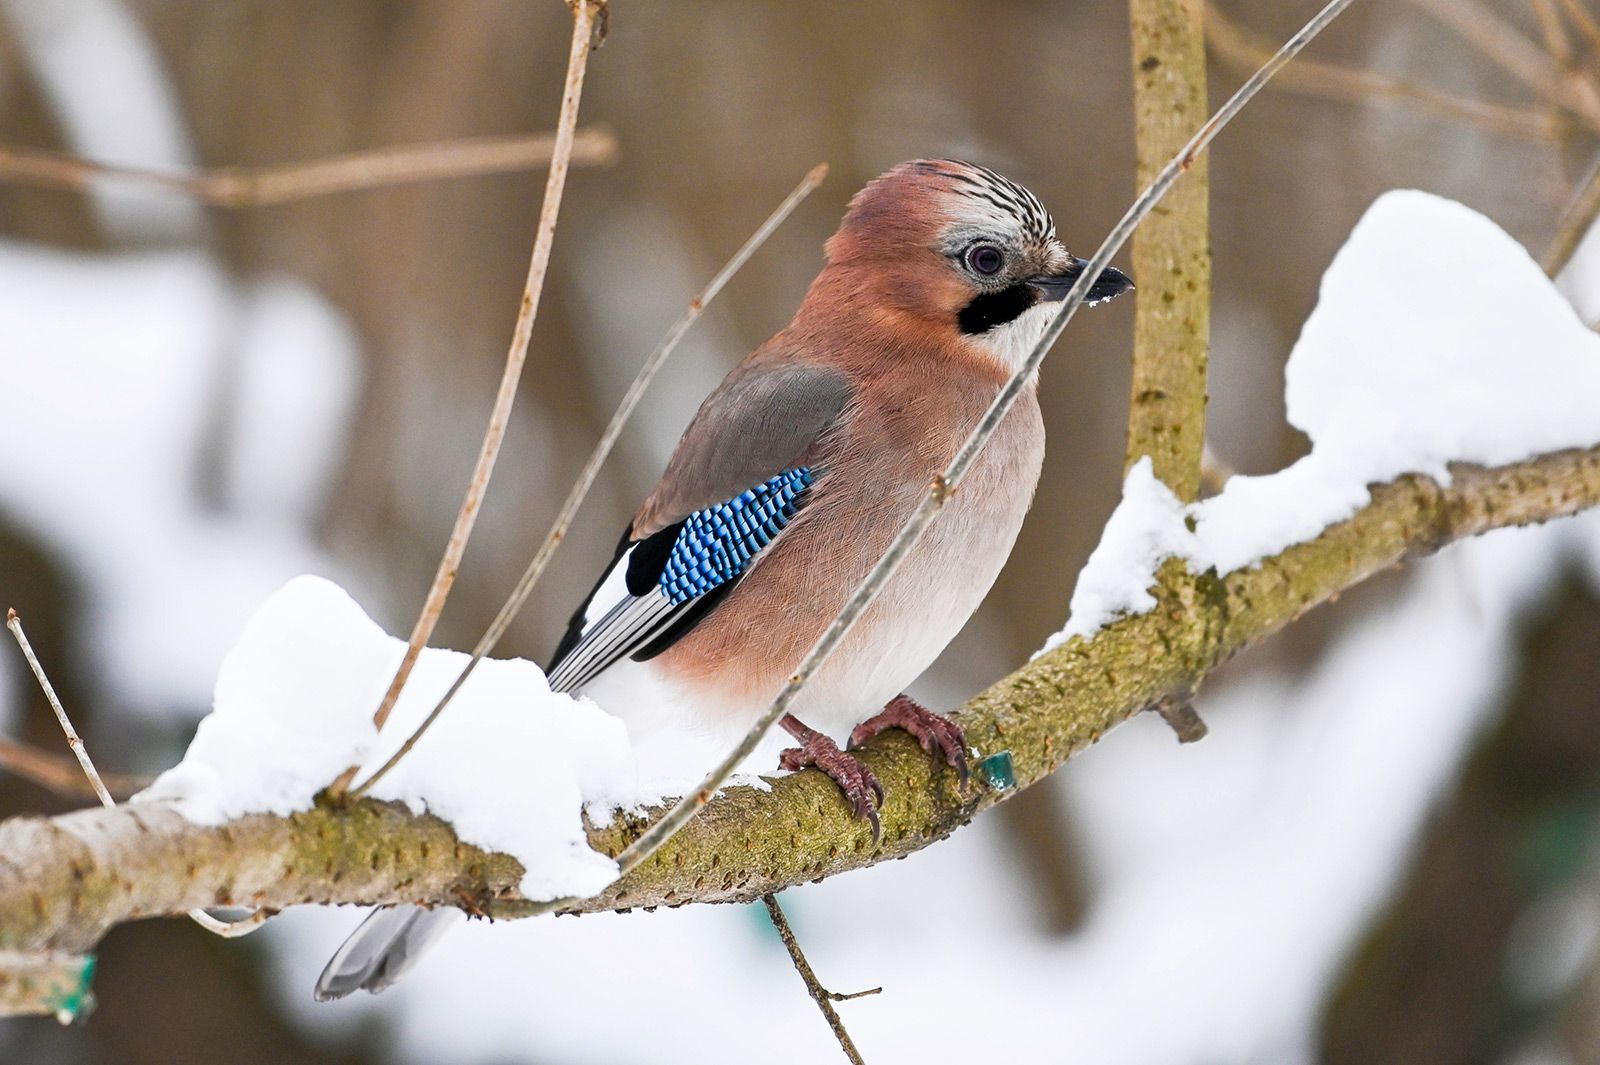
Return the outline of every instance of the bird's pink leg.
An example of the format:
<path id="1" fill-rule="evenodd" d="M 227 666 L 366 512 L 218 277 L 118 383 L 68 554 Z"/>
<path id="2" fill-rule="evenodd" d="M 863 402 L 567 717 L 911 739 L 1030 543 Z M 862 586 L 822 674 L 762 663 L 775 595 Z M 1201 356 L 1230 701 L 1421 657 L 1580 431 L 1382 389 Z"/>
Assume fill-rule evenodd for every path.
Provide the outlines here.
<path id="1" fill-rule="evenodd" d="M 889 702 L 883 711 L 858 725 L 852 732 L 848 747 L 855 749 L 885 730 L 897 727 L 911 734 L 929 754 L 940 756 L 959 773 L 961 787 L 965 788 L 970 775 L 962 729 L 948 718 L 928 710 L 906 695 L 901 694 Z"/>
<path id="2" fill-rule="evenodd" d="M 839 748 L 829 737 L 808 727 L 792 715 L 786 714 L 779 722 L 801 745 L 786 749 L 780 753 L 780 767 L 793 772 L 812 765 L 825 772 L 834 780 L 851 804 L 856 815 L 869 820 L 875 841 L 882 834 L 877 810 L 884 802 L 884 790 L 874 774 L 856 758 Z"/>

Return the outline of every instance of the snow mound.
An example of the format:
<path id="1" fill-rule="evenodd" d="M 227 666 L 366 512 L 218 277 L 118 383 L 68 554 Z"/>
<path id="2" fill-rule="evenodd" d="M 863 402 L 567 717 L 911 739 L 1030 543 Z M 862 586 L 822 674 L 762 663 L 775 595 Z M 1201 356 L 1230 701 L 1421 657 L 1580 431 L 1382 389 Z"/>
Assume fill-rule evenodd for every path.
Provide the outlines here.
<path id="1" fill-rule="evenodd" d="M 1591 331 L 1524 249 L 1490 220 L 1460 204 L 1419 191 L 1394 191 L 1379 198 L 1359 222 L 1323 277 L 1318 305 L 1307 321 L 1285 369 L 1288 419 L 1312 440 L 1311 453 L 1275 475 L 1231 478 L 1218 496 L 1187 507 L 1161 496 L 1145 462 L 1129 470 L 1123 497 L 1078 581 L 1067 626 L 1047 642 L 1044 651 L 1095 631 L 1116 617 L 1153 608 L 1149 590 L 1162 559 L 1181 556 L 1195 572 L 1213 568 L 1221 575 L 1253 565 L 1350 517 L 1371 500 L 1368 485 L 1419 472 L 1448 485 L 1452 461 L 1497 466 L 1568 448 L 1600 444 L 1600 337 Z"/>
<path id="2" fill-rule="evenodd" d="M 1151 610 L 1157 602 L 1149 590 L 1155 565 L 1168 556 L 1191 557 L 1199 545 L 1184 522 L 1184 506 L 1170 490 L 1154 476 L 1151 458 L 1143 457 L 1128 471 L 1122 501 L 1107 523 L 1100 542 L 1079 577 L 1071 601 L 1069 621 L 1064 629 L 1051 637 L 1039 654 L 1052 650 L 1074 636 L 1088 636 L 1119 616 Z"/>
<path id="3" fill-rule="evenodd" d="M 140 800 L 171 800 L 190 821 L 213 825 L 254 812 L 285 815 L 311 807 L 314 795 L 353 763 L 376 768 L 404 741 L 466 664 L 465 653 L 425 649 L 389 722 L 380 735 L 370 720 L 404 654 L 405 642 L 384 633 L 336 583 L 308 575 L 291 581 L 262 605 L 220 668 L 212 713 L 203 720 L 185 758 L 140 795 Z M 462 841 L 517 857 L 526 871 L 519 888 L 530 899 L 594 894 L 617 877 L 616 863 L 587 847 L 583 807 L 630 805 L 638 800 L 633 754 L 624 724 L 589 701 L 551 692 L 541 669 L 528 661 L 486 659 L 422 740 L 372 791 L 374 798 L 402 801 L 415 812 L 429 811 L 451 823 Z"/>

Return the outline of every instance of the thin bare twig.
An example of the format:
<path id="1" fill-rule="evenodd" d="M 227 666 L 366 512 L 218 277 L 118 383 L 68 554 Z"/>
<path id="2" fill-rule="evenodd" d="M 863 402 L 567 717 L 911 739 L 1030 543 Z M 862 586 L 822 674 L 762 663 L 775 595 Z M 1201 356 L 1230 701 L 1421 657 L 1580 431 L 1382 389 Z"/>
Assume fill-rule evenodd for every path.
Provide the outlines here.
<path id="1" fill-rule="evenodd" d="M 864 1065 L 864 1061 L 849 1035 L 832 1003 L 881 993 L 881 987 L 850 994 L 837 994 L 824 988 L 807 961 L 789 924 L 774 895 L 766 895 L 763 900 L 770 918 L 790 956 L 794 966 L 833 1032 L 847 1058 L 855 1065 Z"/>
<path id="2" fill-rule="evenodd" d="M 1553 0 L 1529 0 L 1543 36 L 1546 50 L 1556 64 L 1564 70 L 1570 69 L 1573 63 L 1574 55 L 1570 40 L 1567 35 L 1567 29 Z"/>
<path id="3" fill-rule="evenodd" d="M 1202 499 L 1219 494 L 1228 480 L 1236 474 L 1232 466 L 1220 457 L 1208 442 L 1204 447 L 1202 453 L 1201 477 L 1200 486 Z"/>
<path id="4" fill-rule="evenodd" d="M 1583 239 L 1600 215 L 1600 157 L 1597 157 L 1575 192 L 1572 201 L 1563 212 L 1555 235 L 1541 259 L 1540 266 L 1553 278 L 1569 262 Z"/>
<path id="5" fill-rule="evenodd" d="M 38 749 L 30 745 L 0 737 L 0 769 L 45 788 L 66 799 L 98 799 L 97 794 L 78 766 L 71 759 Z M 103 775 L 103 781 L 114 798 L 124 799 L 149 784 L 150 778 L 124 774 L 108 773 Z"/>
<path id="6" fill-rule="evenodd" d="M 475 647 L 467 664 L 427 717 L 389 759 L 350 794 L 355 798 L 366 794 L 375 783 L 398 763 L 437 719 L 487 654 L 491 653 L 522 608 L 565 534 L 615 443 L 651 381 L 708 304 L 793 210 L 826 178 L 827 164 L 815 166 L 696 296 L 692 298 L 683 316 L 669 329 L 638 371 L 568 494 L 548 534 L 488 629 Z"/>
<path id="7" fill-rule="evenodd" d="M 271 909 L 262 909 L 254 910 L 245 917 L 232 921 L 221 921 L 202 909 L 188 911 L 187 916 L 198 925 L 215 935 L 225 939 L 238 938 L 252 933 L 279 911 Z"/>
<path id="8" fill-rule="evenodd" d="M 1584 6 L 1581 0 L 1561 0 L 1562 5 L 1572 23 L 1586 40 L 1591 52 L 1600 52 L 1600 24 Z"/>
<path id="9" fill-rule="evenodd" d="M 107 788 L 76 731 L 24 632 L 17 610 L 8 608 L 6 626 L 11 631 L 55 714 L 71 749 L 100 802 L 104 807 L 113 807 L 117 804 Z M 270 911 L 260 910 L 237 922 L 222 922 L 202 910 L 189 911 L 190 918 L 202 927 L 218 935 L 228 938 L 244 935 L 258 927 L 271 915 Z"/>
<path id="10" fill-rule="evenodd" d="M 1553 59 L 1540 48 L 1492 12 L 1472 0 L 1410 0 L 1414 4 L 1448 26 L 1513 77 L 1521 81 L 1550 102 L 1571 112 L 1591 129 L 1600 131 L 1600 99 L 1580 84 L 1564 77 Z"/>
<path id="11" fill-rule="evenodd" d="M 812 647 L 786 685 L 737 746 L 706 778 L 618 856 L 619 873 L 625 874 L 640 865 L 700 812 L 792 703 L 801 688 L 827 658 L 876 596 L 953 492 L 1086 297 L 1090 287 L 1142 221 L 1217 134 L 1261 90 L 1273 75 L 1351 4 L 1353 0 L 1331 0 L 1216 112 L 1138 197 L 1087 264 L 1036 347 L 1008 381 L 941 476 L 937 477 L 916 512 L 906 521 L 887 551 Z M 558 900 L 547 905 L 554 910 L 570 900 Z"/>
<path id="12" fill-rule="evenodd" d="M 528 170 L 551 162 L 556 138 L 546 134 L 469 138 L 348 153 L 310 161 L 257 167 L 225 167 L 192 173 L 161 171 L 110 164 L 37 148 L 0 145 L 0 182 L 72 191 L 111 186 L 134 192 L 181 195 L 212 206 L 232 209 L 278 205 L 332 194 L 428 180 Z M 605 165 L 616 158 L 617 140 L 608 129 L 589 129 L 575 133 L 572 165 Z"/>
<path id="13" fill-rule="evenodd" d="M 1388 102 L 1412 107 L 1437 116 L 1469 123 L 1497 133 L 1545 141 L 1553 141 L 1561 134 L 1562 122 L 1547 110 L 1477 100 L 1402 81 L 1360 68 L 1303 58 L 1280 74 L 1273 88 L 1364 104 Z M 1208 42 L 1221 60 L 1236 68 L 1255 69 L 1273 53 L 1270 40 L 1229 20 L 1214 3 L 1206 5 L 1206 30 Z"/>
<path id="14" fill-rule="evenodd" d="M 1569 28 L 1554 0 L 1530 0 L 1540 27 L 1546 50 L 1558 67 L 1562 78 L 1571 92 L 1600 107 L 1600 84 L 1592 63 L 1582 60 L 1569 35 Z"/>
<path id="15" fill-rule="evenodd" d="M 1181 691 L 1168 694 L 1154 704 L 1152 708 L 1172 730 L 1179 742 L 1184 744 L 1198 742 L 1208 734 L 1208 727 L 1198 713 L 1193 702 L 1193 691 Z"/>
<path id="16" fill-rule="evenodd" d="M 475 468 L 447 545 L 399 667 L 374 716 L 374 725 L 381 730 L 393 709 L 423 647 L 433 632 L 457 575 L 465 547 L 475 524 L 508 424 L 543 289 L 573 143 L 585 72 L 603 0 L 578 0 L 572 4 L 573 28 L 566 78 L 551 162 L 525 285 L 502 378 Z M 342 795 L 359 767 L 350 767 L 329 789 L 331 795 Z"/>
<path id="17" fill-rule="evenodd" d="M 115 802 L 100 776 L 65 711 L 54 688 L 38 660 L 21 626 L 20 618 L 15 609 L 8 609 L 6 626 L 11 631 L 45 695 L 64 733 L 70 748 L 102 804 L 106 806 L 114 806 Z"/>

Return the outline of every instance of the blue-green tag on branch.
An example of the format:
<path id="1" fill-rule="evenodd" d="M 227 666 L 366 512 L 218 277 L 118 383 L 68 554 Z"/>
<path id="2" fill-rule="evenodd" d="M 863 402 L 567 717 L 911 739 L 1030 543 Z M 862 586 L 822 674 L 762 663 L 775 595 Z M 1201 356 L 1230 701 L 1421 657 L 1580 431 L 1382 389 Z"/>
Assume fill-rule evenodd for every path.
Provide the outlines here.
<path id="1" fill-rule="evenodd" d="M 1002 791 L 1012 789 L 1017 785 L 1011 751 L 1004 750 L 982 760 L 978 765 L 979 771 L 992 789 Z"/>
<path id="2" fill-rule="evenodd" d="M 75 985 L 59 988 L 60 998 L 54 1009 L 55 1018 L 61 1024 L 65 1025 L 80 1021 L 94 1008 L 94 996 L 90 989 L 96 965 L 96 955 L 88 955 L 84 959 L 76 977 Z"/>

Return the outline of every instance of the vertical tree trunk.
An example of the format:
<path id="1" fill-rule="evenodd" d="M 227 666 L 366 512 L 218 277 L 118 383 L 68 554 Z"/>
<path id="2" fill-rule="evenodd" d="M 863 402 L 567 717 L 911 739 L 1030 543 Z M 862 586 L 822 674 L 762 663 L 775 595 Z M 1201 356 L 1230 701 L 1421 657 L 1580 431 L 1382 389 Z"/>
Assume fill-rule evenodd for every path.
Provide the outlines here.
<path id="1" fill-rule="evenodd" d="M 1185 501 L 1197 498 L 1204 433 L 1210 306 L 1210 259 L 1207 164 L 1203 154 L 1133 238 L 1133 274 L 1138 285 L 1127 457 L 1129 467 L 1144 455 L 1152 456 L 1155 475 Z M 1202 0 L 1130 0 L 1138 187 L 1144 187 L 1207 119 Z"/>

